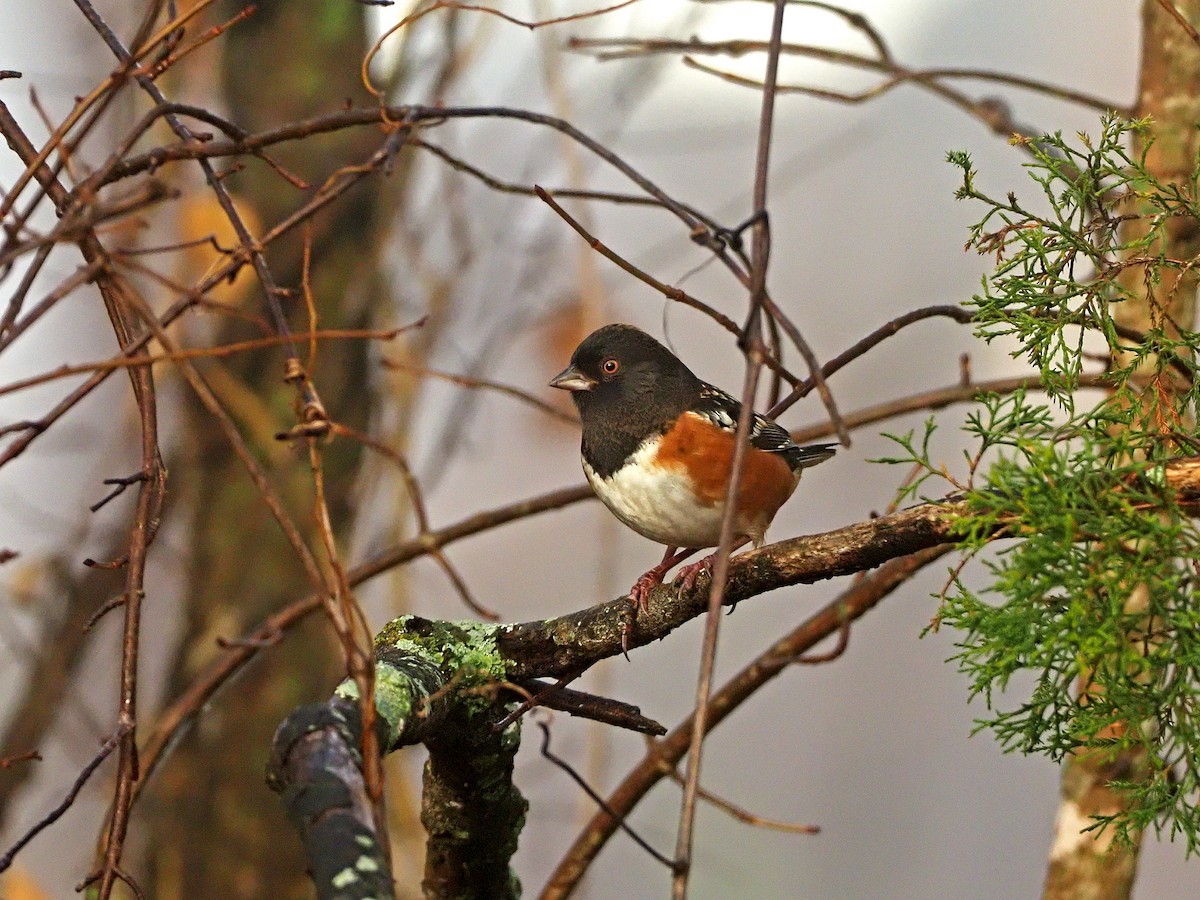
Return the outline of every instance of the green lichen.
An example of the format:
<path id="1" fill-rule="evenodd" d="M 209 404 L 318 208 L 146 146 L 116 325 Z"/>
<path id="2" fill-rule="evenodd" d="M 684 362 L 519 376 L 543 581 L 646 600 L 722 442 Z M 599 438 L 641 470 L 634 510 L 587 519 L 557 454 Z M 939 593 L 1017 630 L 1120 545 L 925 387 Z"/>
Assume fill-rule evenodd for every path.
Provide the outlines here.
<path id="1" fill-rule="evenodd" d="M 400 616 L 385 625 L 376 637 L 376 708 L 387 725 L 389 746 L 398 746 L 419 702 L 452 682 L 459 690 L 506 680 L 506 663 L 497 650 L 495 626 L 469 621 L 448 622 L 427 620 L 416 616 Z M 469 710 L 482 710 L 494 702 L 485 694 L 459 694 L 459 701 Z M 351 700 L 358 700 L 358 686 L 348 678 L 337 687 L 336 694 Z"/>
<path id="2" fill-rule="evenodd" d="M 578 623 L 565 618 L 545 620 L 545 625 L 553 630 L 555 641 L 561 646 L 570 646 L 580 641 Z"/>
<path id="3" fill-rule="evenodd" d="M 414 703 L 420 698 L 427 697 L 441 682 L 440 672 L 418 657 L 410 659 L 413 668 L 430 667 L 423 679 L 415 676 L 386 661 L 378 661 L 375 668 L 375 707 L 388 728 L 388 746 L 396 746 L 412 714 Z M 338 695 L 356 702 L 359 698 L 358 685 L 351 679 L 345 679 L 334 691 Z"/>
<path id="4" fill-rule="evenodd" d="M 433 621 L 414 616 L 400 616 L 386 624 L 376 637 L 376 650 L 428 658 L 439 665 L 445 674 L 471 673 L 472 683 L 492 682 L 506 679 L 507 663 L 499 653 L 496 644 L 496 626 L 472 621 Z"/>
<path id="5" fill-rule="evenodd" d="M 360 875 L 352 868 L 346 868 L 333 875 L 330 882 L 334 888 L 341 889 L 346 888 L 360 880 Z"/>

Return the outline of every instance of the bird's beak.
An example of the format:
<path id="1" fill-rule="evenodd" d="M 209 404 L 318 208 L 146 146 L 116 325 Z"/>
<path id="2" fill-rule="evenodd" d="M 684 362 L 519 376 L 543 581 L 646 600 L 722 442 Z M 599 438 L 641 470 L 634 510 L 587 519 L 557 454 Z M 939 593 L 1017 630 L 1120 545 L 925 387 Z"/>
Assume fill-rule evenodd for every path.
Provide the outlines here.
<path id="1" fill-rule="evenodd" d="M 596 386 L 597 382 L 585 375 L 574 365 L 570 365 L 551 380 L 549 386 L 573 392 L 582 391 L 590 391 Z"/>

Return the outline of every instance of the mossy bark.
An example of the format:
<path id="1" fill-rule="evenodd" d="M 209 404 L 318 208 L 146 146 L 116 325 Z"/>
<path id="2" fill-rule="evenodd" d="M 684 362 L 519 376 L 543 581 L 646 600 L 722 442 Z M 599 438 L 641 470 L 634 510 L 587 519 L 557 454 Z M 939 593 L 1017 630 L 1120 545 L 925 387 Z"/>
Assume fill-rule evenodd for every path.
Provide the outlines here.
<path id="1" fill-rule="evenodd" d="M 425 742 L 430 754 L 424 769 L 424 788 L 421 820 L 428 833 L 424 886 L 425 897 L 449 900 L 504 900 L 520 897 L 520 884 L 509 865 L 515 851 L 529 805 L 512 781 L 513 762 L 519 745 L 519 725 L 515 723 L 497 732 L 492 728 L 503 716 L 503 708 L 490 705 L 452 717 L 432 740 Z"/>
<path id="2" fill-rule="evenodd" d="M 424 741 L 428 749 L 421 819 L 428 835 L 424 886 L 426 897 L 495 900 L 519 896 L 520 886 L 509 866 L 525 819 L 527 803 L 512 782 L 513 761 L 519 745 L 519 722 L 496 729 L 512 704 L 495 700 L 495 686 L 504 680 L 504 665 L 496 651 L 495 626 L 430 621 L 406 615 L 390 622 L 376 641 L 376 701 L 379 742 L 388 751 Z M 298 708 L 278 727 L 267 776 L 300 834 L 318 896 L 324 900 L 393 897 L 391 878 L 376 832 L 362 772 L 360 720 L 354 682 L 345 681 L 330 702 Z"/>

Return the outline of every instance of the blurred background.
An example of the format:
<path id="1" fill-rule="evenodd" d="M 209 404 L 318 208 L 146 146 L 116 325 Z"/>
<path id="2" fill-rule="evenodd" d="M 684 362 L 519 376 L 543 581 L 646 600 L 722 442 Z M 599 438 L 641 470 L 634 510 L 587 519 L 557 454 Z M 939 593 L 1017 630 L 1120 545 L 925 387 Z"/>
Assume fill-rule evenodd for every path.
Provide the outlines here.
<path id="1" fill-rule="evenodd" d="M 561 405 L 545 385 L 587 331 L 610 320 L 633 323 L 666 341 L 703 378 L 736 391 L 743 361 L 726 333 L 603 260 L 535 197 L 497 192 L 416 148 L 315 226 L 313 287 L 327 325 L 388 327 L 431 316 L 424 329 L 378 348 L 322 351 L 313 377 L 336 413 L 406 451 L 434 526 L 580 481 L 577 430 L 509 397 L 433 378 L 430 369 L 505 382 Z M 700 898 L 1024 897 L 1040 891 L 1058 798 L 1058 768 L 1046 759 L 1006 755 L 972 723 L 985 714 L 951 664 L 955 634 L 919 635 L 934 615 L 947 566 L 934 565 L 854 626 L 847 652 L 832 664 L 789 670 L 721 726 L 707 742 L 703 786 L 764 817 L 819 825 L 820 835 L 802 836 L 749 827 L 701 804 L 691 895 Z M 960 174 L 944 161 L 948 150 L 970 151 L 985 191 L 1035 197 L 1019 151 L 985 125 L 911 83 L 856 104 L 793 94 L 779 97 L 770 181 L 771 291 L 825 361 L 891 318 L 919 306 L 968 301 L 990 264 L 961 248 L 981 211 L 953 200 Z M 570 38 L 767 39 L 770 4 L 655 2 L 532 31 L 488 15 L 445 9 L 387 40 L 372 71 L 392 101 L 521 108 L 561 116 L 604 144 L 671 195 L 732 226 L 749 217 L 760 93 L 683 66 L 677 53 L 604 61 L 569 45 Z M 136 420 L 124 380 L 115 378 L 0 474 L 0 544 L 21 554 L 0 570 L 0 723 L 11 733 L 42 706 L 41 762 L 1 775 L 5 847 L 54 804 L 112 726 L 120 630 L 116 615 L 71 643 L 66 624 L 120 589 L 82 570 L 82 558 L 111 556 L 133 506 L 128 496 L 89 514 L 107 479 L 136 470 Z M 125 859 L 157 896 L 305 896 L 294 836 L 260 777 L 280 708 L 327 697 L 339 673 L 319 623 L 270 650 L 204 713 L 139 802 Z M 265 517 L 220 485 L 243 482 L 176 378 L 160 367 L 171 500 L 149 574 L 141 680 L 144 717 L 177 693 L 217 647 L 303 591 Z M 858 0 L 851 9 L 868 18 L 901 66 L 991 69 L 1045 81 L 1127 107 L 1136 98 L 1140 5 L 1129 0 L 975 3 L 968 0 Z M 163 79 L 168 97 L 207 104 L 251 131 L 367 99 L 358 74 L 364 49 L 402 13 L 335 1 L 262 8 Z M 591 501 L 466 539 L 446 551 L 479 603 L 509 621 L 553 616 L 619 596 L 662 552 Z M 73 6 L 0 1 L 0 66 L 25 76 L 0 83 L 0 96 L 37 141 L 47 134 L 29 92 L 56 122 L 113 67 L 110 55 Z M 983 347 L 965 327 L 937 319 L 902 331 L 829 382 L 842 412 L 959 381 L 961 353 L 978 380 L 1022 371 L 1002 346 Z M 506 183 L 632 191 L 620 175 L 554 130 L 486 117 L 429 127 L 419 136 Z M 667 212 L 649 207 L 573 202 L 568 207 L 615 252 L 741 321 L 746 293 Z M 774 539 L 848 525 L 888 506 L 903 471 L 870 463 L 893 447 L 880 433 L 919 428 L 927 412 L 854 432 L 854 446 L 810 474 L 772 527 Z M 412 503 L 389 462 L 331 451 L 329 484 L 348 563 L 357 564 L 413 533 Z M 660 643 L 596 667 L 577 686 L 638 704 L 670 727 L 692 708 L 702 628 L 697 621 Z M 527 731 L 516 779 L 532 805 L 515 864 L 532 895 L 594 809 L 565 775 L 538 754 L 535 732 Z M 300 497 L 308 463 L 269 439 L 289 418 L 280 354 L 206 366 L 204 370 L 274 473 Z M 93 295 L 78 292 L 0 356 L 0 382 L 113 353 L 111 331 Z M 95 833 L 111 793 L 109 766 L 92 781 L 62 822 L 19 857 L 21 886 L 64 897 L 87 872 Z M 831 582 L 756 597 L 723 621 L 717 684 L 842 589 Z M 400 611 L 441 618 L 472 618 L 440 567 L 425 558 L 358 591 L 375 628 Z M 555 716 L 554 747 L 604 792 L 642 757 L 641 738 Z M 220 229 L 192 166 L 162 171 L 178 198 L 110 241 L 158 245 Z M 422 751 L 411 747 L 388 760 L 401 896 L 418 896 L 421 844 L 413 823 Z M 955 83 L 972 98 L 1002 97 L 1020 124 L 1035 132 L 1099 132 L 1098 111 L 1004 84 Z M 621 835 L 606 847 L 585 882 L 586 897 L 664 896 L 669 875 Z M 1191 898 L 1200 870 L 1179 845 L 1149 837 L 1142 854 L 1137 897 Z M 826 10 L 789 9 L 784 40 L 870 55 L 865 35 Z M 312 183 L 379 145 L 369 127 L 279 156 Z M 878 74 L 787 57 L 779 81 L 856 93 L 879 83 Z M 665 853 L 674 845 L 680 789 L 664 783 L 635 811 L 630 823 Z M 301 201 L 261 194 L 264 170 L 251 168 L 229 180 L 251 218 L 270 225 Z M 67 389 L 57 383 L 0 397 L 0 425 L 42 415 Z M 91 164 L 147 107 L 129 91 L 80 153 Z M 216 300 L 245 319 L 263 316 L 260 289 L 244 276 Z M 245 324 L 235 314 L 185 319 L 180 340 L 197 344 Z M 503 3 L 511 16 L 540 21 L 593 8 L 577 1 Z M 316 57 L 317 22 L 363 20 L 329 60 Z M 942 410 L 936 454 L 956 466 L 963 407 Z M 80 265 L 67 247 L 50 258 L 37 282 L 49 290 Z M 271 249 L 280 283 L 297 284 L 300 245 Z M 176 282 L 193 283 L 213 261 L 186 253 L 170 257 Z M 824 421 L 825 413 L 814 395 L 781 417 L 792 429 Z M 749 78 L 761 77 L 762 55 L 709 62 Z M 133 33 L 135 12 L 113 2 L 99 6 L 124 36 Z M 0 154 L 0 182 L 7 188 L 22 170 L 12 154 Z M 37 698 L 51 674 L 61 692 Z"/>

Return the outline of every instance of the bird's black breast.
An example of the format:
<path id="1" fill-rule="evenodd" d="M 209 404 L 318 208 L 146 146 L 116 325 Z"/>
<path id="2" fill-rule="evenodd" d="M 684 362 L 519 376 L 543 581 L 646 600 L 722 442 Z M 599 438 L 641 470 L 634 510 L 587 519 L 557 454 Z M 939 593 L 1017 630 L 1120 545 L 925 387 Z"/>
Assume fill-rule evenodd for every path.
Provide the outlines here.
<path id="1" fill-rule="evenodd" d="M 584 429 L 581 450 L 583 458 L 591 469 L 601 478 L 609 478 L 628 461 L 645 441 L 661 433 L 661 430 L 639 436 L 606 428 Z"/>
<path id="2" fill-rule="evenodd" d="M 649 364 L 631 366 L 619 383 L 602 385 L 592 392 L 574 394 L 582 422 L 582 453 L 589 466 L 602 478 L 608 478 L 631 458 L 643 444 L 666 433 L 678 418 L 697 401 L 701 383 L 684 367 L 666 371 Z"/>

